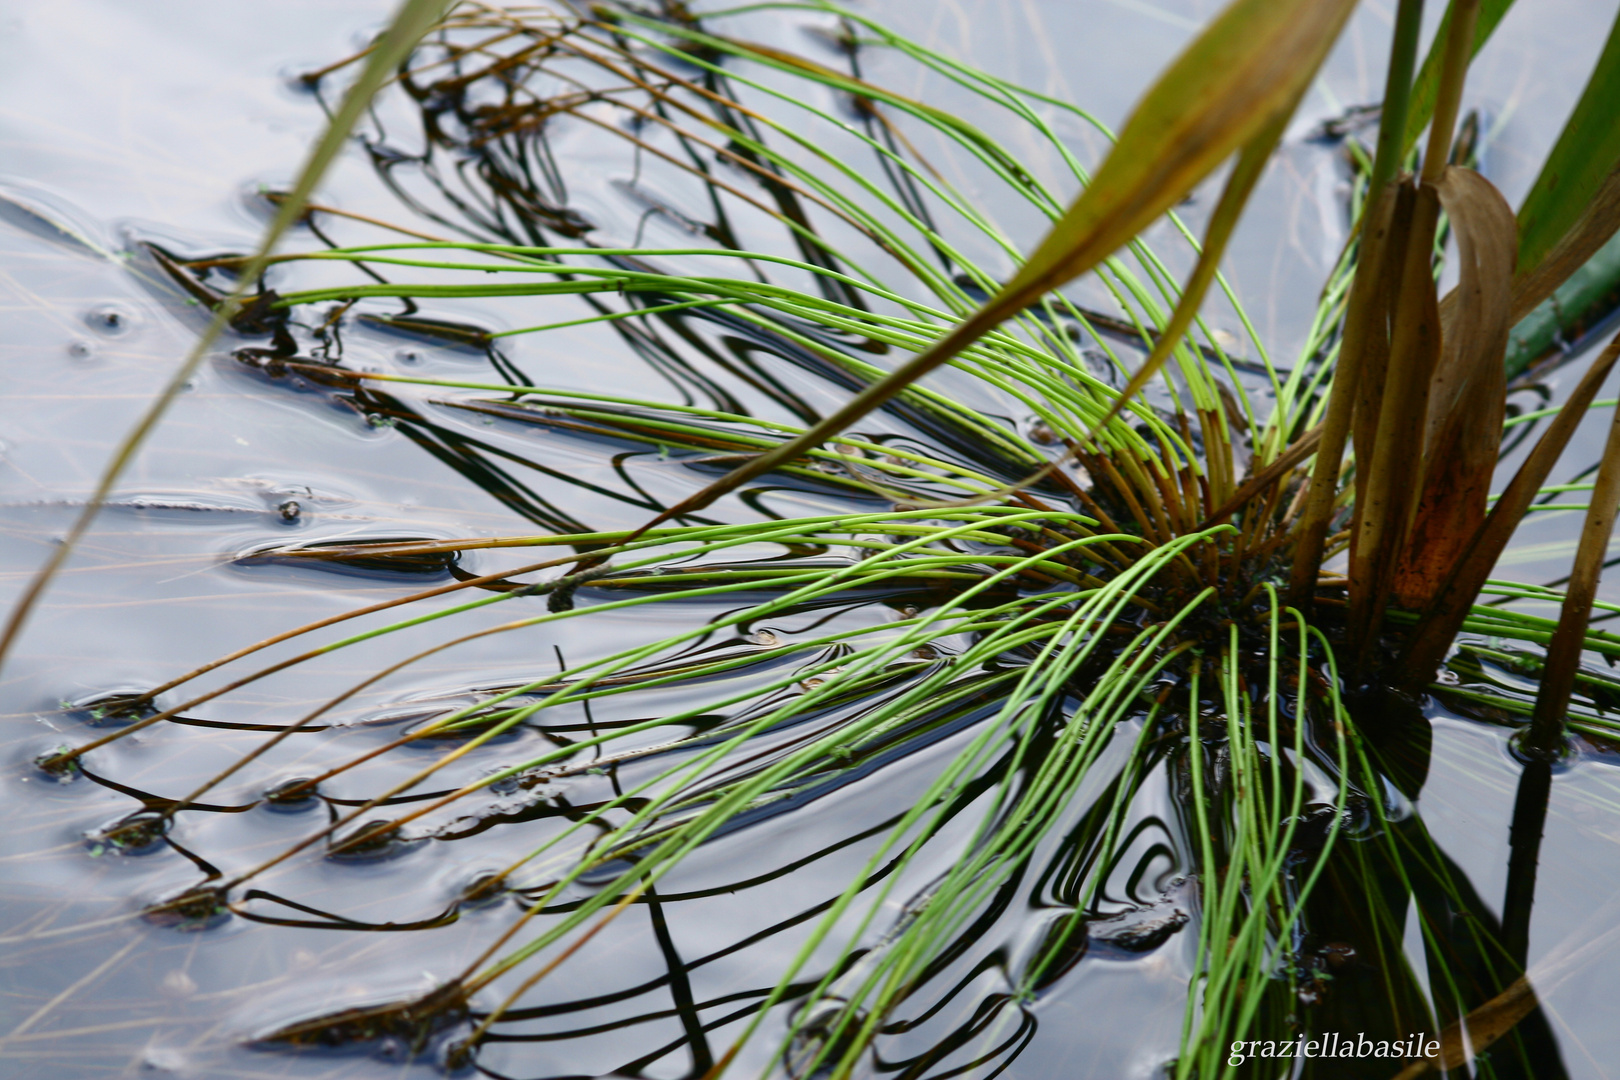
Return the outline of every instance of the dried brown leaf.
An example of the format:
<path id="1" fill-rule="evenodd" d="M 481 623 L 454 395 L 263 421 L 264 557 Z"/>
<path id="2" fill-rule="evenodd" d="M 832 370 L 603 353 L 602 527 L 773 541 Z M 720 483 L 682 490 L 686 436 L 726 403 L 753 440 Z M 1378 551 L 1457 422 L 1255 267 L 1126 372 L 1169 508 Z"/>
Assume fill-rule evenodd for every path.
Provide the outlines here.
<path id="1" fill-rule="evenodd" d="M 1514 213 L 1495 187 L 1473 170 L 1450 166 L 1435 186 L 1440 203 L 1450 218 L 1457 239 L 1460 268 L 1459 302 L 1442 317 L 1442 351 L 1431 381 L 1421 459 L 1423 471 L 1419 504 L 1393 584 L 1395 602 L 1420 611 L 1444 581 L 1447 573 L 1483 523 L 1503 430 L 1506 384 L 1503 364 L 1509 328 L 1508 311 L 1517 241 Z"/>
<path id="2" fill-rule="evenodd" d="M 1578 220 L 1557 244 L 1535 266 L 1521 268 L 1514 279 L 1508 319 L 1510 326 L 1520 321 L 1549 297 L 1593 256 L 1620 228 L 1620 166 L 1608 176 Z M 1446 318 L 1459 302 L 1459 293 L 1454 289 L 1442 302 L 1442 315 Z"/>
<path id="3" fill-rule="evenodd" d="M 1596 359 L 1539 440 L 1448 575 L 1409 636 L 1400 674 L 1407 683 L 1428 683 L 1539 488 L 1540 490 L 1620 355 L 1620 335 L 1616 336 Z"/>

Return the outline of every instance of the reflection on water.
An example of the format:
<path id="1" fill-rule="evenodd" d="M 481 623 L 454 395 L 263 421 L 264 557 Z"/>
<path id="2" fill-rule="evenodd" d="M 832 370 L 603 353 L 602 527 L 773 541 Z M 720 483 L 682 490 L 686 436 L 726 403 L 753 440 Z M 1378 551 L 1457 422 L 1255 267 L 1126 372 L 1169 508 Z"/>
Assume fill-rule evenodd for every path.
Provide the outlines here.
<path id="1" fill-rule="evenodd" d="M 971 739 L 1002 693 L 993 671 L 951 683 L 951 694 L 882 741 L 831 762 L 790 797 L 759 809 L 688 856 L 482 1036 L 474 1067 L 454 1056 L 514 981 L 468 999 L 452 982 L 520 919 L 560 873 L 525 853 L 566 834 L 569 859 L 638 809 L 623 796 L 670 763 L 767 714 L 786 695 L 837 686 L 841 644 L 802 644 L 916 616 L 948 581 L 847 593 L 772 615 L 768 625 L 719 625 L 740 599 L 647 607 L 492 635 L 354 688 L 441 637 L 429 626 L 357 643 L 176 713 L 67 767 L 37 764 L 64 746 L 82 745 L 157 715 L 138 694 L 289 627 L 376 607 L 337 634 L 370 630 L 406 595 L 438 612 L 473 596 L 513 600 L 459 615 L 458 633 L 493 630 L 515 604 L 551 611 L 682 585 L 683 568 L 618 573 L 609 565 L 539 590 L 533 553 L 389 550 L 400 542 L 633 527 L 749 447 L 750 432 L 719 421 L 674 446 L 650 411 L 606 407 L 584 416 L 575 398 L 394 393 L 330 370 L 332 363 L 516 387 L 633 395 L 787 423 L 811 420 L 857 382 L 827 351 L 875 363 L 877 343 L 829 336 L 811 344 L 703 309 L 518 338 L 509 329 L 617 310 L 615 298 L 391 302 L 334 328 L 243 338 L 200 373 L 36 618 L 7 679 L 0 939 L 6 946 L 0 1053 L 8 1076 L 400 1076 L 402 1070 L 476 1068 L 503 1077 L 704 1076 L 722 1057 L 791 957 L 808 948 L 800 998 L 824 975 L 835 987 L 803 1016 L 784 1068 L 805 1072 L 848 1023 L 836 991 L 881 955 L 889 928 L 850 917 L 837 932 L 863 942 L 849 970 L 810 931 L 862 875 L 889 892 L 890 916 L 924 893 L 968 846 L 966 809 L 1016 767 L 991 761 L 922 855 L 903 866 L 882 856 L 882 842 L 935 775 Z M 258 184 L 276 187 L 321 123 L 316 99 L 284 76 L 329 61 L 384 15 L 385 4 L 283 4 L 264 24 L 196 3 L 156 11 L 67 3 L 14 17 L 32 59 L 5 77 L 23 115 L 8 116 L 0 261 L 10 305 L 1 421 L 6 581 L 20 581 L 69 522 L 108 444 L 162 379 L 202 322 L 198 300 L 227 279 L 175 266 L 248 247 L 265 211 Z M 1556 776 L 1530 773 L 1507 753 L 1504 721 L 1465 702 L 1368 704 L 1391 799 L 1422 809 L 1389 826 L 1426 876 L 1390 892 L 1408 925 L 1370 925 L 1357 889 L 1394 876 L 1360 843 L 1331 862 L 1300 942 L 1301 1008 L 1321 1030 L 1401 1030 L 1469 1010 L 1568 933 L 1599 935 L 1619 812 L 1606 744 Z M 904 1013 L 888 1023 L 874 1070 L 910 1076 L 1151 1076 L 1178 1048 L 1187 983 L 1196 963 L 1185 756 L 1155 751 L 1134 783 L 1129 815 L 1100 889 L 1080 911 L 1099 850 L 1101 779 L 1062 810 L 1021 871 L 988 898 Z M 338 244 L 369 236 L 358 217 L 523 244 L 579 240 L 596 246 L 748 246 L 831 266 L 832 256 L 764 212 L 797 222 L 821 219 L 784 184 L 747 186 L 711 153 L 705 179 L 673 162 L 648 125 L 595 133 L 576 123 L 544 138 L 445 85 L 393 96 L 344 164 L 303 240 Z M 1119 118 L 1146 78 L 1207 11 L 1199 5 L 893 4 L 882 15 L 935 44 Z M 1233 271 L 1265 338 L 1288 356 L 1343 232 L 1331 145 L 1292 140 L 1267 190 L 1288 212 L 1245 228 Z M 1550 54 L 1584 71 L 1591 4 L 1557 10 L 1487 55 L 1481 101 L 1503 117 L 1488 159 L 1511 197 L 1568 101 L 1520 77 Z M 1599 1076 L 1612 1056 L 1604 1009 L 1612 964 L 1562 968 L 1496 1075 Z M 766 766 L 949 664 L 965 643 L 947 637 L 760 740 L 739 776 Z M 715 621 L 684 650 L 617 673 L 622 693 L 554 708 L 475 746 L 473 740 L 540 700 L 522 687 L 605 653 Z M 919 447 L 991 477 L 1012 479 L 1027 463 L 957 418 L 906 405 L 873 422 L 873 443 L 899 451 Z M 728 514 L 886 509 L 848 469 L 796 476 Z M 1302 125 L 1369 97 L 1360 51 L 1377 54 L 1377 13 L 1364 13 Z M 835 22 L 781 13 L 738 20 L 736 35 L 840 63 Z M 548 917 L 566 916 L 633 863 L 635 851 L 596 867 L 547 904 Z M 990 416 L 1022 422 L 1012 399 L 977 386 L 948 388 Z M 1451 948 L 1444 993 L 1422 967 L 1422 926 Z M 785 574 L 843 555 L 824 551 L 749 553 Z M 439 806 L 450 792 L 542 754 L 553 761 Z M 1077 67 L 1049 53 L 1068 33 L 1109 42 Z M 472 746 L 426 785 L 379 797 L 432 761 Z M 1544 545 L 1570 544 L 1568 528 L 1546 513 L 1527 530 Z M 906 89 L 943 106 L 973 107 L 939 80 Z M 733 696 L 653 738 L 638 725 Z M 1512 688 L 1512 667 L 1483 652 L 1477 679 Z M 328 280 L 321 270 L 277 271 L 279 290 Z M 903 176 L 879 176 L 917 213 L 929 212 Z M 1008 234 L 1027 243 L 1039 222 L 1008 207 Z M 274 643 L 258 658 L 273 668 L 309 643 Z M 209 673 L 182 692 L 222 690 L 236 671 Z M 1401 951 L 1414 961 L 1409 983 L 1386 979 Z M 1532 550 L 1522 577 L 1568 556 Z M 1115 776 L 1126 746 L 1110 747 L 1097 776 Z M 924 476 L 907 493 L 950 494 Z M 1076 127 L 1073 145 L 1094 158 L 1096 145 Z"/>

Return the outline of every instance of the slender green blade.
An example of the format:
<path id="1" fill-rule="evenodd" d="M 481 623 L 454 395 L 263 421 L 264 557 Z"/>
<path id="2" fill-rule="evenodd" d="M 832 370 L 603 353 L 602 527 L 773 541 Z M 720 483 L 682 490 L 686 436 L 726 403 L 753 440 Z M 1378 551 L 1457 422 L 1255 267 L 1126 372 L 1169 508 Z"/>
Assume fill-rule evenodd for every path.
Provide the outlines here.
<path id="1" fill-rule="evenodd" d="M 1520 236 L 1518 270 L 1522 276 L 1532 272 L 1577 222 L 1608 176 L 1620 163 L 1620 14 L 1617 18 L 1590 79 L 1518 214 Z"/>

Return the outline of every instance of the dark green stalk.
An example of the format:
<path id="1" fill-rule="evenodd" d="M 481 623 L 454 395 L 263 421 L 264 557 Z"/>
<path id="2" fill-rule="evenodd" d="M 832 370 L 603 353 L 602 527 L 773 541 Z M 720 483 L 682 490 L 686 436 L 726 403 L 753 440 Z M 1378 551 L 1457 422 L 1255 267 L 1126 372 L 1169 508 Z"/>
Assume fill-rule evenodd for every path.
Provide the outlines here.
<path id="1" fill-rule="evenodd" d="M 1415 58 L 1421 27 L 1424 0 L 1400 0 L 1396 15 L 1378 137 L 1364 205 L 1368 207 L 1375 206 L 1403 157 L 1403 136 L 1409 108 Z"/>

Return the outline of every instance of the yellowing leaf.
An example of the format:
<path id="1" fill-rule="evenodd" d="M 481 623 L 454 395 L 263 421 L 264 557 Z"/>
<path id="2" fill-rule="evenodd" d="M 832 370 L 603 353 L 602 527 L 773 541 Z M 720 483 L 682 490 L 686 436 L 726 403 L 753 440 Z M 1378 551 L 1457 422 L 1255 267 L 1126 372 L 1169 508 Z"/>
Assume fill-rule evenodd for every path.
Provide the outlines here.
<path id="1" fill-rule="evenodd" d="M 1246 145 L 1292 106 L 1314 75 L 1354 5 L 1354 0 L 1236 0 L 1204 30 L 1149 90 L 1121 131 L 1115 146 L 1090 183 L 1018 273 L 985 308 L 1008 315 L 1097 265 L 1168 210 L 1232 153 Z"/>
<path id="2" fill-rule="evenodd" d="M 1145 94 L 1093 178 L 1016 275 L 993 299 L 922 354 L 918 354 L 798 437 L 757 458 L 655 518 L 642 528 L 703 508 L 726 493 L 825 442 L 961 352 L 991 330 L 1047 293 L 1095 267 L 1184 197 L 1216 167 L 1288 114 L 1313 78 L 1355 4 L 1355 0 L 1235 0 L 1205 28 Z"/>
<path id="3" fill-rule="evenodd" d="M 1169 357 L 1196 317 L 1241 213 L 1272 152 L 1280 139 L 1292 109 L 1282 112 L 1243 149 L 1210 220 L 1195 268 L 1182 292 L 1170 319 L 1155 342 L 1150 354 L 1120 393 L 1110 411 L 1096 426 L 1099 431 L 1136 396 Z"/>

